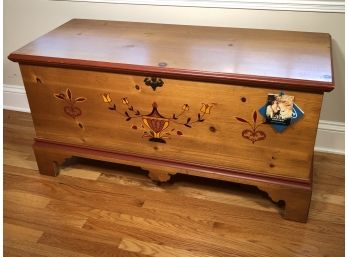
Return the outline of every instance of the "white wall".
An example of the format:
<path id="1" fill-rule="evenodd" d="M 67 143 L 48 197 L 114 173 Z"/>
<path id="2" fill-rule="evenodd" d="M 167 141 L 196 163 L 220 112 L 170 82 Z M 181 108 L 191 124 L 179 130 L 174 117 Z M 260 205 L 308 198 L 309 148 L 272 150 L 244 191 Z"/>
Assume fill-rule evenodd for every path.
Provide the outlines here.
<path id="1" fill-rule="evenodd" d="M 344 58 L 345 54 L 344 43 L 344 13 L 302 12 L 258 10 L 232 9 L 206 8 L 184 7 L 154 6 L 98 3 L 41 0 L 4 0 L 4 85 L 22 85 L 21 78 L 18 65 L 7 60 L 9 53 L 65 22 L 73 18 L 82 18 L 163 23 L 218 26 L 252 28 L 320 32 L 330 33 L 333 41 L 334 76 L 336 83 L 336 89 L 330 93 L 325 94 L 321 115 L 321 120 L 340 122 L 344 122 Z"/>

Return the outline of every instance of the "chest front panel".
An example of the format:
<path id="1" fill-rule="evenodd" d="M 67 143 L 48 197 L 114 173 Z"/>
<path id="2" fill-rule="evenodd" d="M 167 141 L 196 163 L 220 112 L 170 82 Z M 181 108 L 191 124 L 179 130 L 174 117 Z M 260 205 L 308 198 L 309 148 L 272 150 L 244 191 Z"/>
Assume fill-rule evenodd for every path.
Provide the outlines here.
<path id="1" fill-rule="evenodd" d="M 256 173 L 304 180 L 308 180 L 323 94 L 289 91 L 285 93 L 294 96 L 296 104 L 306 113 L 298 122 L 290 126 L 282 133 L 278 133 L 268 124 L 263 124 L 264 118 L 258 110 L 266 103 L 268 93 L 278 94 L 280 89 L 274 89 L 168 79 L 72 69 L 21 65 L 21 69 L 34 122 L 37 137 L 70 144 L 93 147 L 146 156 L 157 159 L 172 160 L 222 168 L 243 170 Z"/>

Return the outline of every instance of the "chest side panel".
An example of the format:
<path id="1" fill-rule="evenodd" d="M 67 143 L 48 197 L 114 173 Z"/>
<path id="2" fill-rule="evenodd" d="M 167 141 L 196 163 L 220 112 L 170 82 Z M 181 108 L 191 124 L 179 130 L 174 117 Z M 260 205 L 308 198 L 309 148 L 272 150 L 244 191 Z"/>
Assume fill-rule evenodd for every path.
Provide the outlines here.
<path id="1" fill-rule="evenodd" d="M 294 96 L 296 104 L 306 113 L 298 122 L 290 126 L 282 133 L 278 133 L 268 124 L 262 124 L 264 119 L 258 111 L 266 102 L 268 93 L 278 94 L 280 89 L 268 89 L 168 79 L 153 79 L 140 76 L 123 75 L 111 73 L 25 65 L 20 65 L 31 109 L 37 137 L 77 145 L 109 149 L 121 152 L 132 153 L 159 159 L 202 164 L 203 165 L 236 169 L 257 173 L 303 180 L 309 180 L 315 138 L 323 95 L 304 92 L 286 91 L 286 94 Z"/>

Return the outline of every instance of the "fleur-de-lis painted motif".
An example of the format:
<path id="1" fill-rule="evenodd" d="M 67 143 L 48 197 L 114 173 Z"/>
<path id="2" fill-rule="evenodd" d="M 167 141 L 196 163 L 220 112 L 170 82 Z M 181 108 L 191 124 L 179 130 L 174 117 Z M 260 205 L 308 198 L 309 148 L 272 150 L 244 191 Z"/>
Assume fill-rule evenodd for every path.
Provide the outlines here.
<path id="1" fill-rule="evenodd" d="M 53 94 L 55 98 L 65 102 L 64 110 L 65 114 L 66 114 L 72 118 L 73 118 L 77 125 L 82 129 L 84 128 L 83 124 L 76 118 L 80 116 L 81 116 L 82 112 L 80 108 L 76 106 L 77 103 L 81 103 L 87 100 L 87 98 L 83 97 L 79 97 L 73 98 L 72 92 L 68 87 L 65 92 L 55 93 Z"/>
<path id="2" fill-rule="evenodd" d="M 178 114 L 174 114 L 170 117 L 166 117 L 161 114 L 158 109 L 158 105 L 155 101 L 152 105 L 152 111 L 148 114 L 143 114 L 132 105 L 130 103 L 127 97 L 121 98 L 121 103 L 127 107 L 126 111 L 121 111 L 112 101 L 112 99 L 108 93 L 106 93 L 101 95 L 104 103 L 108 103 L 109 107 L 108 106 L 109 110 L 114 111 L 126 118 L 126 121 L 129 121 L 138 119 L 141 121 L 141 125 L 132 124 L 131 127 L 134 130 L 140 129 L 144 129 L 143 137 L 147 138 L 151 141 L 163 143 L 166 143 L 165 139 L 170 138 L 171 135 L 183 136 L 183 132 L 174 128 L 170 128 L 172 124 L 182 125 L 189 128 L 192 128 L 192 124 L 199 122 L 203 122 L 205 114 L 210 114 L 212 108 L 215 104 L 202 104 L 202 107 L 200 111 L 197 115 L 197 119 L 193 119 L 184 115 L 190 110 L 190 106 L 188 104 L 184 104 L 181 109 L 183 110 Z"/>
<path id="3" fill-rule="evenodd" d="M 258 127 L 266 123 L 265 121 L 261 123 L 257 124 L 257 120 L 258 116 L 256 111 L 254 111 L 253 114 L 253 123 L 251 123 L 243 118 L 238 117 L 234 117 L 240 122 L 245 123 L 249 125 L 251 129 L 246 129 L 242 131 L 242 137 L 246 139 L 251 141 L 253 144 L 257 141 L 265 140 L 266 136 L 265 132 L 260 130 L 257 130 Z"/>

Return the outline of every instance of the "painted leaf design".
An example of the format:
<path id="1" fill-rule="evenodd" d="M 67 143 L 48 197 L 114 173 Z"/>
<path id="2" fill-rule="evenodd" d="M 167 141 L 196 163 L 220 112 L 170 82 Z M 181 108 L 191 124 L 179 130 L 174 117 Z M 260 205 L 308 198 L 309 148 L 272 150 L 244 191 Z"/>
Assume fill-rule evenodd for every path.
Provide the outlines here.
<path id="1" fill-rule="evenodd" d="M 238 121 L 246 123 L 249 123 L 244 119 L 239 117 L 235 117 Z"/>
<path id="2" fill-rule="evenodd" d="M 88 100 L 84 97 L 78 97 L 74 100 L 77 102 L 82 102 L 86 100 Z"/>
<path id="3" fill-rule="evenodd" d="M 69 88 L 66 90 L 66 94 L 68 97 L 70 101 L 72 98 L 72 94 L 70 89 Z"/>
<path id="4" fill-rule="evenodd" d="M 113 107 L 109 107 L 110 110 L 116 110 L 116 105 L 114 103 Z"/>
<path id="5" fill-rule="evenodd" d="M 255 111 L 254 110 L 253 117 L 254 122 L 258 121 L 257 120 L 257 112 Z"/>
<path id="6" fill-rule="evenodd" d="M 65 99 L 65 95 L 60 93 L 61 94 L 54 94 L 55 97 L 59 99 L 64 100 Z"/>

